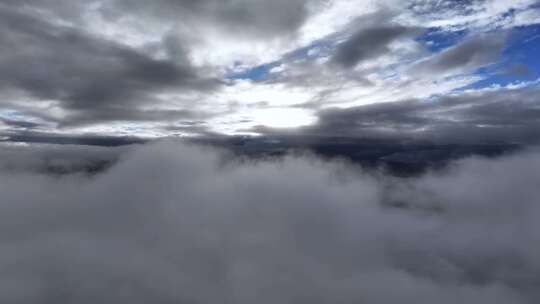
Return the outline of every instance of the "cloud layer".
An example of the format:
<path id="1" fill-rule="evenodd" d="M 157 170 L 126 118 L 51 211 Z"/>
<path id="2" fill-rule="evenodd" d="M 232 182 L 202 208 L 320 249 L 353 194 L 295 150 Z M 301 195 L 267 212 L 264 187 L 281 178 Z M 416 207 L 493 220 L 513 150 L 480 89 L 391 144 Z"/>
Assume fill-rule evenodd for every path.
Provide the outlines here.
<path id="1" fill-rule="evenodd" d="M 290 157 L 277 161 L 225 160 L 223 152 L 171 142 L 164 142 L 130 149 L 121 153 L 89 151 L 82 147 L 61 153 L 74 155 L 73 159 L 84 159 L 89 155 L 120 155 L 120 161 L 107 170 L 92 176 L 73 174 L 54 176 L 33 171 L 38 164 L 6 168 L 5 163 L 26 163 L 43 155 L 59 155 L 57 151 L 23 153 L 25 148 L 11 148 L 22 151 L 2 160 L 0 175 L 0 249 L 0 301 L 7 303 L 50 303 L 65 302 L 88 303 L 168 303 L 189 302 L 274 303 L 278 302 L 319 303 L 337 302 L 344 303 L 534 303 L 540 299 L 537 287 L 540 282 L 540 248 L 538 192 L 540 158 L 536 151 L 524 152 L 496 160 L 474 158 L 458 162 L 446 171 L 404 180 L 382 175 L 369 175 L 338 162 L 326 162 L 310 157 Z"/>
<path id="2" fill-rule="evenodd" d="M 536 87 L 540 71 L 536 56 L 540 11 L 534 0 L 445 1 L 431 0 L 382 1 L 330 0 L 159 0 L 153 1 L 127 0 L 72 0 L 19 1 L 5 0 L 0 6 L 0 136 L 12 135 L 23 136 L 28 132 L 57 136 L 139 136 L 147 138 L 208 134 L 261 135 L 259 127 L 279 128 L 285 131 L 316 124 L 329 108 L 354 109 L 361 106 L 392 102 L 436 100 L 451 95 L 497 88 L 504 94 L 515 86 Z"/>

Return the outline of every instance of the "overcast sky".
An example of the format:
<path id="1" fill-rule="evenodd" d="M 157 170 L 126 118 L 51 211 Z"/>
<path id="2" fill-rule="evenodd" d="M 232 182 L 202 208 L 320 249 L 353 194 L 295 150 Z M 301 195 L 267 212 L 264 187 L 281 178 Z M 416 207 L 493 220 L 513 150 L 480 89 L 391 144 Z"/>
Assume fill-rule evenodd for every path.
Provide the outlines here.
<path id="1" fill-rule="evenodd" d="M 299 135 L 439 139 L 446 141 L 497 141 L 530 142 L 538 138 L 539 123 L 540 31 L 540 7 L 536 0 L 272 0 L 157 0 L 153 1 L 133 0 L 1 0 L 0 8 L 0 136 L 3 140 L 27 134 L 74 136 L 119 136 L 156 137 L 218 134 L 235 135 L 295 134 Z"/>
<path id="2" fill-rule="evenodd" d="M 73 303 L 328 304 L 434 304 L 540 304 L 540 193 L 540 66 L 540 1 L 527 0 L 0 0 L 0 303 L 44 304 Z"/>

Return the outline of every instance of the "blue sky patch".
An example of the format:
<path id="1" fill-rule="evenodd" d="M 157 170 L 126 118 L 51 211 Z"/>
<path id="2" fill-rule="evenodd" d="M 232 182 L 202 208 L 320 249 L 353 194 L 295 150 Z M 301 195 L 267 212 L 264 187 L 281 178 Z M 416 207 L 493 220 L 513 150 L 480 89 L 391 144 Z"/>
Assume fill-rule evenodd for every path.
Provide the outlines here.
<path id="1" fill-rule="evenodd" d="M 271 69 L 280 65 L 281 65 L 281 61 L 278 61 L 267 64 L 261 65 L 238 72 L 234 72 L 227 75 L 226 76 L 227 79 L 236 80 L 241 80 L 243 79 L 248 80 L 259 81 L 266 80 L 269 76 Z"/>
<path id="2" fill-rule="evenodd" d="M 270 73 L 272 69 L 281 65 L 287 62 L 299 60 L 315 60 L 320 57 L 328 55 L 335 46 L 335 44 L 327 40 L 319 40 L 305 47 L 300 48 L 286 54 L 279 60 L 246 69 L 239 72 L 231 72 L 224 77 L 231 80 L 243 80 L 262 81 L 267 80 L 272 77 Z"/>
<path id="3" fill-rule="evenodd" d="M 468 32 L 464 30 L 460 31 L 446 31 L 440 28 L 430 28 L 424 33 L 416 38 L 416 41 L 423 43 L 427 49 L 433 53 L 436 53 L 442 50 L 457 44 L 466 36 Z"/>
<path id="4" fill-rule="evenodd" d="M 540 77 L 540 26 L 529 26 L 514 29 L 508 43 L 502 54 L 501 60 L 493 65 L 476 70 L 475 74 L 486 78 L 462 89 L 479 89 L 496 85 L 505 86 L 510 84 L 533 80 Z"/>

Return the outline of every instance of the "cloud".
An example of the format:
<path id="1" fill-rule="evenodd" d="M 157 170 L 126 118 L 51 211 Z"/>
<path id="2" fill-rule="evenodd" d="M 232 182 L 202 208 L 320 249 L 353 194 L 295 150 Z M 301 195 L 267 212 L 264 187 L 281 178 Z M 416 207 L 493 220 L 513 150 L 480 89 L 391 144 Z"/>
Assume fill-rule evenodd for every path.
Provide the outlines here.
<path id="1" fill-rule="evenodd" d="M 3 46 L 0 50 L 0 67 L 3 72 L 0 78 L 0 88 L 6 90 L 18 90 L 34 99 L 34 103 L 50 100 L 58 102 L 60 110 L 67 112 L 61 119 L 67 121 L 72 114 L 79 122 L 83 120 L 92 122 L 122 120 L 154 120 L 153 114 L 157 114 L 164 120 L 170 112 L 159 115 L 159 111 L 144 111 L 144 105 L 161 103 L 155 94 L 180 90 L 184 92 L 195 91 L 208 91 L 219 86 L 219 81 L 201 76 L 190 64 L 186 57 L 183 62 L 175 62 L 165 59 L 157 59 L 130 47 L 80 31 L 75 28 L 57 25 L 32 16 L 26 12 L 0 6 L 0 42 Z"/>
<path id="2" fill-rule="evenodd" d="M 3 174 L 25 172 L 29 174 L 89 174 L 101 171 L 117 161 L 121 153 L 125 153 L 131 147 L 107 147 L 81 146 L 85 142 L 72 145 L 44 144 L 33 144 L 30 146 L 23 146 L 11 143 L 0 143 L 0 171 Z"/>
<path id="3" fill-rule="evenodd" d="M 275 1 L 249 0 L 220 1 L 216 0 L 188 1 L 178 0 L 139 1 L 135 0 L 104 1 L 97 12 L 104 17 L 102 21 L 114 28 L 118 22 L 125 22 L 123 27 L 134 31 L 136 37 L 145 37 L 149 39 L 172 29 L 182 42 L 188 45 L 187 50 L 195 65 L 211 69 L 220 74 L 239 65 L 254 66 L 276 60 L 288 52 L 309 42 L 300 42 L 303 26 L 312 16 L 325 9 L 334 1 L 318 0 L 279 0 Z"/>
<path id="4" fill-rule="evenodd" d="M 0 136 L 0 142 L 27 143 L 39 143 L 48 144 L 71 145 L 84 145 L 110 147 L 121 146 L 142 143 L 148 141 L 148 138 L 144 138 L 133 136 L 106 136 L 97 134 L 87 133 L 82 135 L 60 134 L 53 134 L 46 132 L 30 131 L 26 130 L 23 132 L 3 132 Z"/>
<path id="5" fill-rule="evenodd" d="M 515 1 L 495 0 L 465 0 L 425 1 L 410 1 L 411 6 L 416 22 L 428 27 L 439 27 L 449 31 L 469 30 L 483 32 L 489 32 L 495 30 L 506 29 L 518 26 L 537 24 L 539 19 L 534 19 L 538 12 L 538 9 L 536 0 L 519 0 Z"/>
<path id="6" fill-rule="evenodd" d="M 1 302 L 50 303 L 56 302 L 145 303 L 205 302 L 264 303 L 286 302 L 403 303 L 532 303 L 540 297 L 536 287 L 540 281 L 538 218 L 540 210 L 537 203 L 540 159 L 535 151 L 525 152 L 497 160 L 471 159 L 459 162 L 449 171 L 406 180 L 368 175 L 341 163 L 330 163 L 307 157 L 287 157 L 278 161 L 224 160 L 222 152 L 171 142 L 163 142 L 124 151 L 112 168 L 92 176 L 74 174 L 54 177 L 25 170 L 0 171 L 0 249 L 0 298 Z M 33 154 L 14 153 L 21 163 L 35 158 L 39 150 Z M 84 158 L 84 147 L 70 152 Z"/>
<path id="7" fill-rule="evenodd" d="M 532 0 L 506 1 L 431 1 L 275 0 L 161 0 L 151 1 L 129 0 L 64 0 L 22 1 L 6 0 L 0 6 L 0 112 L 17 111 L 21 117 L 2 121 L 2 132 L 22 134 L 30 129 L 42 133 L 80 135 L 91 133 L 107 136 L 122 134 L 146 137 L 209 133 L 240 134 L 255 126 L 294 128 L 314 123 L 316 111 L 334 106 L 349 107 L 398 100 L 420 100 L 449 94 L 482 81 L 506 84 L 507 79 L 523 80 L 525 67 L 534 75 L 534 61 L 528 51 L 523 53 L 516 49 L 534 47 L 518 34 L 507 40 L 505 36 L 523 31 L 527 35 L 533 32 L 516 27 L 536 24 L 538 9 Z M 506 71 L 504 65 L 519 58 L 524 67 L 506 75 L 480 68 L 492 65 Z M 184 126 L 191 121 L 204 121 L 197 128 Z M 454 38 L 465 32 L 467 37 L 457 44 Z M 291 115 L 274 115 L 277 111 Z"/>
<path id="8" fill-rule="evenodd" d="M 279 0 L 275 1 L 253 0 L 226 1 L 212 0 L 193 1 L 189 0 L 160 0 L 151 2 L 134 0 L 116 0 L 105 6 L 105 10 L 109 9 L 123 13 L 128 12 L 135 14 L 157 19 L 163 22 L 163 17 L 173 21 L 180 19 L 184 22 L 202 25 L 216 23 L 220 25 L 225 32 L 247 35 L 260 39 L 262 34 L 266 39 L 278 35 L 289 35 L 299 29 L 308 16 L 310 5 L 316 4 L 320 0 Z"/>
<path id="9" fill-rule="evenodd" d="M 419 33 L 417 29 L 390 23 L 386 24 L 379 20 L 374 24 L 368 25 L 359 30 L 349 37 L 343 42 L 338 45 L 331 60 L 335 63 L 346 68 L 353 68 L 360 62 L 373 59 L 384 55 L 390 52 L 390 44 L 401 38 L 407 37 L 412 38 L 415 33 Z M 384 20 L 390 17 L 381 14 L 377 14 L 374 16 L 365 17 L 365 19 L 380 18 Z"/>
<path id="10" fill-rule="evenodd" d="M 501 54 L 506 41 L 506 35 L 497 33 L 498 34 L 487 34 L 468 38 L 464 41 L 456 45 L 446 49 L 422 61 L 412 68 L 412 73 L 419 73 L 440 74 L 472 72 L 476 69 L 496 61 Z"/>
<path id="11" fill-rule="evenodd" d="M 374 104 L 363 106 L 343 109 L 331 108 L 319 111 L 317 124 L 302 129 L 297 132 L 305 135 L 332 136 L 336 134 L 353 138 L 362 138 L 411 139 L 450 143 L 511 142 L 528 144 L 537 142 L 540 135 L 538 100 L 537 101 L 538 88 L 534 86 L 530 87 L 520 87 L 515 88 L 495 88 L 482 91 L 472 91 L 425 100 L 411 100 Z M 279 130 L 258 130 L 267 134 L 279 133 Z"/>
<path id="12" fill-rule="evenodd" d="M 12 127 L 19 128 L 27 129 L 31 129 L 35 128 L 39 126 L 39 123 L 32 122 L 28 121 L 21 120 L 7 119 L 9 118 L 0 117 L 0 122 L 5 125 Z"/>

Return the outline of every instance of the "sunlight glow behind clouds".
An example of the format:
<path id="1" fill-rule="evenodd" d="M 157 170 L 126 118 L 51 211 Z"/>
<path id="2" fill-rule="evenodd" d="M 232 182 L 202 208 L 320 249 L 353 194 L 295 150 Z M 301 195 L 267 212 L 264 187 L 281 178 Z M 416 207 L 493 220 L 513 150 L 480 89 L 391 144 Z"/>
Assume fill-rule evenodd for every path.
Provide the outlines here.
<path id="1" fill-rule="evenodd" d="M 35 127 L 47 132 L 80 133 L 89 130 L 115 133 L 119 130 L 148 130 L 146 134 L 167 136 L 169 127 L 202 120 L 192 132 L 201 133 L 203 124 L 210 130 L 232 134 L 257 126 L 293 128 L 316 123 L 320 110 L 334 107 L 345 108 L 411 99 L 426 99 L 450 94 L 505 72 L 501 66 L 512 57 L 504 53 L 506 44 L 495 42 L 493 30 L 503 30 L 512 40 L 515 27 L 538 24 L 539 9 L 532 0 L 449 1 L 421 0 L 396 1 L 320 0 L 303 0 L 266 2 L 262 0 L 230 2 L 215 1 L 157 0 L 153 2 L 134 0 L 95 1 L 88 2 L 59 0 L 23 6 L 0 5 L 0 13 L 4 12 L 3 37 L 12 37 L 3 45 L 13 46 L 0 55 L 0 67 L 8 72 L 0 82 L 0 109 L 21 111 L 32 122 L 38 110 L 46 123 Z M 458 31 L 464 31 L 455 39 L 444 39 Z M 479 39 L 484 39 L 491 49 L 480 47 Z M 537 64 L 525 57 L 522 66 Z M 46 107 L 40 100 L 50 100 L 55 105 Z M 533 80 L 516 77 L 515 81 Z M 17 24 L 17 17 L 26 20 Z"/>
<path id="2" fill-rule="evenodd" d="M 292 128 L 302 126 L 310 125 L 314 123 L 316 119 L 309 111 L 301 109 L 281 108 L 275 108 L 271 109 L 263 109 L 255 110 L 247 116 L 253 118 L 253 121 L 262 125 L 274 128 Z"/>

